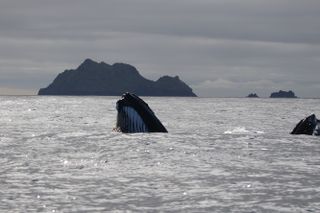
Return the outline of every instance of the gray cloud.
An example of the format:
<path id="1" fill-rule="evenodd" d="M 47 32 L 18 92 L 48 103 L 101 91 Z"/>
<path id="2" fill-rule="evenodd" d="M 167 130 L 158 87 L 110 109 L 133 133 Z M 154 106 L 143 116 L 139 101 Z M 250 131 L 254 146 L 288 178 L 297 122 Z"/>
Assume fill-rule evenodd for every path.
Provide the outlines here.
<path id="1" fill-rule="evenodd" d="M 319 84 L 318 69 L 320 61 L 320 1 L 314 0 L 303 1 L 299 0 L 187 0 L 95 0 L 91 1 L 81 0 L 30 0 L 26 1 L 4 0 L 0 4 L 0 93 L 24 90 L 34 92 L 39 88 L 46 86 L 57 74 L 65 69 L 75 68 L 87 57 L 108 63 L 125 62 L 136 66 L 144 76 L 154 79 L 166 74 L 178 75 L 193 87 L 196 93 L 203 96 L 244 96 L 251 92 L 257 92 L 262 96 L 268 96 L 272 91 L 282 89 L 293 89 L 300 97 L 319 97 Z"/>

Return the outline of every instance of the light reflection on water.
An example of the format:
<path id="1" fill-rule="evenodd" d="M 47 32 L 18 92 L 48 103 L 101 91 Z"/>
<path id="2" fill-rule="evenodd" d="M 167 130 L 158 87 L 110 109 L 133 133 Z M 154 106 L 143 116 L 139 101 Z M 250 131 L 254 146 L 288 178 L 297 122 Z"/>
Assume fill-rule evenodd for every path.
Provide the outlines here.
<path id="1" fill-rule="evenodd" d="M 305 136 L 293 136 L 288 134 L 299 120 L 312 113 L 320 114 L 319 107 L 320 100 L 224 99 L 184 98 L 144 98 L 169 130 L 169 134 L 123 134 L 111 131 L 115 124 L 116 115 L 115 104 L 118 97 L 9 97 L 1 96 L 0 101 L 1 123 L 0 138 L 0 195 L 1 199 L 0 210 L 6 212 L 22 212 L 26 211 L 63 212 L 140 211 L 221 212 L 320 212 L 320 158 L 319 137 Z"/>

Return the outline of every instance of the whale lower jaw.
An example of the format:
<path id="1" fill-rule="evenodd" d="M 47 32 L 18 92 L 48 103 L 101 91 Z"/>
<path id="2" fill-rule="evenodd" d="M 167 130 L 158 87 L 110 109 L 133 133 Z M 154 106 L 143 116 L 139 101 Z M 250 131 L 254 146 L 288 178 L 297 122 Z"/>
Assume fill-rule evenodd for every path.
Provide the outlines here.
<path id="1" fill-rule="evenodd" d="M 119 110 L 118 117 L 118 125 L 116 125 L 120 128 L 121 132 L 130 133 L 149 132 L 149 131 L 146 125 L 141 117 L 133 108 L 128 106 L 124 106 Z"/>

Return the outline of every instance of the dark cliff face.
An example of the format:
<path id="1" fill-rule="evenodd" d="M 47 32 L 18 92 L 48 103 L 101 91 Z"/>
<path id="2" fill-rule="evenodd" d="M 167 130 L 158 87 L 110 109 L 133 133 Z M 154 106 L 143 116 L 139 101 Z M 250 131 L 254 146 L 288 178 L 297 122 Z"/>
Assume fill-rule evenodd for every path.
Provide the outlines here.
<path id="1" fill-rule="evenodd" d="M 43 88 L 39 90 L 38 95 L 100 95 L 119 96 L 126 92 L 130 92 L 142 96 L 196 96 L 192 91 L 192 89 L 177 77 L 173 77 L 165 76 L 156 81 L 149 80 L 140 75 L 136 68 L 128 64 L 118 63 L 111 65 L 104 63 L 105 62 L 98 63 L 90 59 L 86 59 L 76 70 L 66 70 L 58 75 L 55 79 L 47 88 Z"/>
<path id="2" fill-rule="evenodd" d="M 294 92 L 290 91 L 292 90 L 288 91 L 284 91 L 280 90 L 279 92 L 275 92 L 270 95 L 270 98 L 297 98 L 297 96 L 295 96 Z"/>

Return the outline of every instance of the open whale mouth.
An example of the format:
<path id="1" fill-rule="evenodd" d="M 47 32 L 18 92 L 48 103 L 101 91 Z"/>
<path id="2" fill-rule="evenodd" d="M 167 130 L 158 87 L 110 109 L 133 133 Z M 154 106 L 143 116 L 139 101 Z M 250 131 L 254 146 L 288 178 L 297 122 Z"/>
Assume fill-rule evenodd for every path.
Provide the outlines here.
<path id="1" fill-rule="evenodd" d="M 116 107 L 118 112 L 117 119 L 117 129 L 125 133 L 151 132 L 167 132 L 166 128 L 162 124 L 148 105 L 141 99 L 137 96 L 133 94 L 129 93 L 125 93 L 119 101 L 117 102 Z"/>

